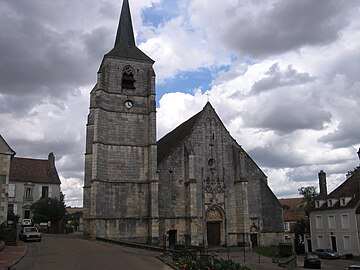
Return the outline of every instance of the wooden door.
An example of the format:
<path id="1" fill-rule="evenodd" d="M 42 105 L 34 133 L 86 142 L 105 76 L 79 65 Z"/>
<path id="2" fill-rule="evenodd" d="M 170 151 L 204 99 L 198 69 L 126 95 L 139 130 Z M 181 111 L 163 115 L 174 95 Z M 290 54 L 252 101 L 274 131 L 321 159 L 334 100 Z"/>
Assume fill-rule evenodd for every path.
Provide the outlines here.
<path id="1" fill-rule="evenodd" d="M 251 244 L 252 242 L 252 247 L 257 247 L 258 245 L 258 234 L 252 233 L 251 235 L 250 233 Z"/>
<path id="2" fill-rule="evenodd" d="M 207 237 L 208 245 L 211 246 L 216 246 L 220 245 L 220 222 L 208 222 L 207 225 Z"/>
<path id="3" fill-rule="evenodd" d="M 169 230 L 169 246 L 170 248 L 174 248 L 175 244 L 176 246 L 177 236 L 177 230 Z"/>

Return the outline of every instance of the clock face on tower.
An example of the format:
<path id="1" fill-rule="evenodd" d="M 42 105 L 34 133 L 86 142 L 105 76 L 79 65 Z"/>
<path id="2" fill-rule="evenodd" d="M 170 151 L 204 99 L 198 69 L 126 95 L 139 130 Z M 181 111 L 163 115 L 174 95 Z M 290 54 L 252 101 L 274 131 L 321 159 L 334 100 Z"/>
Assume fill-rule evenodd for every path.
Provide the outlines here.
<path id="1" fill-rule="evenodd" d="M 130 100 L 126 100 L 124 104 L 127 109 L 131 109 L 133 106 L 133 102 Z"/>

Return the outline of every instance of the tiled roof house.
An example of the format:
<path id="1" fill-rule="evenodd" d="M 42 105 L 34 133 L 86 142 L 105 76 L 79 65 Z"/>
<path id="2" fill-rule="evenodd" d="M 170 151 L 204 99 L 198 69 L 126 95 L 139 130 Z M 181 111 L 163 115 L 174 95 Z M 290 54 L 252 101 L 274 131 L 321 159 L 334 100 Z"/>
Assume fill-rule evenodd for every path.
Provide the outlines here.
<path id="1" fill-rule="evenodd" d="M 284 229 L 285 233 L 284 235 L 286 240 L 288 240 L 292 238 L 294 238 L 293 229 L 297 221 L 298 222 L 299 221 L 307 218 L 305 213 L 304 210 L 304 203 L 302 198 L 288 198 L 284 199 L 279 199 L 279 201 L 283 208 Z"/>
<path id="2" fill-rule="evenodd" d="M 20 219 L 27 218 L 31 218 L 30 206 L 39 199 L 44 197 L 48 197 L 60 199 L 60 186 L 61 182 L 55 166 L 55 158 L 53 153 L 50 153 L 47 159 L 19 158 L 14 156 L 10 167 L 9 188 L 9 208 L 16 214 L 20 216 Z"/>

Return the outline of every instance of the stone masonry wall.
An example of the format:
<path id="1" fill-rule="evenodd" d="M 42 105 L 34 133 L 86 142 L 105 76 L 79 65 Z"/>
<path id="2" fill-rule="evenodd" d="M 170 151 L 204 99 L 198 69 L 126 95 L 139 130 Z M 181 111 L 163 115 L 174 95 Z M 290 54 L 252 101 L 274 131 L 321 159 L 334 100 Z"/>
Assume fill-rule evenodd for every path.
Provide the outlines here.
<path id="1" fill-rule="evenodd" d="M 144 242 L 154 238 L 158 238 L 158 230 L 153 226 L 152 215 L 157 220 L 157 198 L 157 191 L 153 187 L 157 187 L 156 160 L 156 115 L 155 92 L 155 74 L 150 62 L 109 57 L 105 56 L 99 70 L 97 83 L 91 93 L 90 102 L 90 111 L 88 116 L 84 188 L 84 231 L 94 237 L 99 236 L 121 239 L 131 239 L 135 241 Z M 133 68 L 135 90 L 122 88 L 123 69 L 129 65 Z M 127 99 L 133 101 L 133 106 L 130 110 L 123 105 Z"/>

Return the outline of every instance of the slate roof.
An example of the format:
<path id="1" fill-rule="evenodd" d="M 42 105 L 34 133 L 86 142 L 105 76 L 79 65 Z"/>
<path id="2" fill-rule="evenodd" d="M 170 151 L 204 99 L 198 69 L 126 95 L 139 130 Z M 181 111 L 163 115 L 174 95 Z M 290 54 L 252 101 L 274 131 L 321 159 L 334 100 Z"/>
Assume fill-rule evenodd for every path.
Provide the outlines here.
<path id="1" fill-rule="evenodd" d="M 57 172 L 56 168 L 52 161 L 50 157 L 51 153 L 50 152 L 48 160 L 25 158 L 14 157 L 11 162 L 10 169 L 9 181 L 18 182 L 31 182 L 35 183 L 56 184 L 60 185 L 61 183 L 60 179 Z"/>
<path id="2" fill-rule="evenodd" d="M 157 160 L 158 164 L 175 149 L 181 142 L 185 140 L 190 133 L 197 120 L 200 116 L 203 111 L 200 111 L 200 112 L 196 114 L 192 117 L 183 123 L 160 139 L 157 143 Z"/>
<path id="3" fill-rule="evenodd" d="M 338 199 L 338 200 L 332 207 L 328 207 L 326 202 L 321 206 L 323 207 L 313 209 L 314 211 L 323 210 L 332 210 L 348 208 L 356 208 L 360 200 L 360 167 L 358 167 L 354 172 L 352 176 L 351 176 L 347 179 L 339 186 L 333 191 L 325 198 L 321 198 L 317 197 L 317 199 Z M 340 203 L 340 198 L 346 198 L 344 197 L 348 197 L 352 198 L 345 206 L 341 206 Z"/>
<path id="4" fill-rule="evenodd" d="M 109 53 L 105 55 L 105 57 L 110 56 L 130 58 L 138 60 L 148 61 L 154 63 L 154 61 L 144 53 L 140 49 L 136 47 L 133 29 L 131 15 L 128 0 L 123 0 L 123 4 L 122 6 L 118 28 L 114 47 Z"/>

